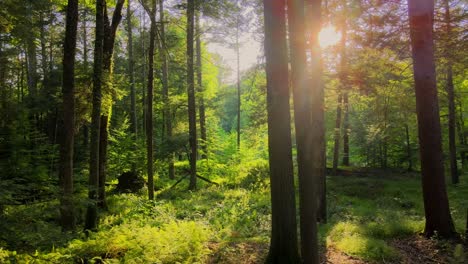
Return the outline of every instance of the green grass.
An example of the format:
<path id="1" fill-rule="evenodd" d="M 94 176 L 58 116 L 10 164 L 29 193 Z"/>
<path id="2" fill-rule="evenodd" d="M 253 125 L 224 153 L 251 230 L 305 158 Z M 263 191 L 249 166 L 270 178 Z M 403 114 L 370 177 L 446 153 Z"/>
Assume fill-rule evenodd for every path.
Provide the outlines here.
<path id="1" fill-rule="evenodd" d="M 166 190 L 172 183 L 164 181 L 158 183 L 163 186 L 154 202 L 147 202 L 145 192 L 134 195 L 110 195 L 109 200 L 110 210 L 101 219 L 99 232 L 91 234 L 88 238 L 81 233 L 63 235 L 57 225 L 58 210 L 56 202 L 29 206 L 8 207 L 1 219 L 3 229 L 8 231 L 0 239 L 0 263 L 8 262 L 69 263 L 105 260 L 109 263 L 205 263 L 210 255 L 216 254 L 210 244 L 224 245 L 222 251 L 229 252 L 224 246 L 234 243 L 249 243 L 260 244 L 267 248 L 270 232 L 270 196 L 263 163 L 252 164 L 253 169 L 243 171 L 233 183 L 216 186 L 200 182 L 200 189 L 194 193 L 186 191 L 186 182 L 174 189 Z M 329 247 L 333 247 L 347 254 L 372 262 L 380 262 L 390 260 L 399 261 L 399 252 L 388 243 L 394 239 L 414 235 L 423 231 L 424 225 L 423 209 L 419 178 L 410 175 L 395 177 L 327 177 L 329 222 L 319 227 L 321 243 Z M 465 215 L 468 204 L 468 185 L 463 183 L 456 187 L 448 186 L 452 214 L 458 232 L 464 232 Z M 220 182 L 220 176 L 214 176 L 210 178 Z"/>

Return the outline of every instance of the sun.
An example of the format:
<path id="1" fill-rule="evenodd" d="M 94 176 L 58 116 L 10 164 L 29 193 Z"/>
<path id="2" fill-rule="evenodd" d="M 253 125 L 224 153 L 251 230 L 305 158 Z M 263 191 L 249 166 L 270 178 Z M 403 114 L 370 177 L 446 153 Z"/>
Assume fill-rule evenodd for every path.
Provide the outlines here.
<path id="1" fill-rule="evenodd" d="M 322 48 L 324 48 L 335 45 L 338 43 L 341 38 L 341 33 L 337 32 L 336 28 L 330 25 L 323 28 L 322 29 L 319 34 L 319 43 Z"/>

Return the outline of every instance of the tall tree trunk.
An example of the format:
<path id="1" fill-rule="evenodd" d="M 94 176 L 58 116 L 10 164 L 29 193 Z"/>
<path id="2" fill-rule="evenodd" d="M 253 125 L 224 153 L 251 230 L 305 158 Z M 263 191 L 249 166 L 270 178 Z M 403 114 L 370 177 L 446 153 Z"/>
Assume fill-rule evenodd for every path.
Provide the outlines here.
<path id="1" fill-rule="evenodd" d="M 448 120 L 449 142 L 449 156 L 452 184 L 459 184 L 459 178 L 457 165 L 456 144 L 456 138 L 455 131 L 456 127 L 455 98 L 454 86 L 453 79 L 452 58 L 450 52 L 450 44 L 452 40 L 451 35 L 451 20 L 450 11 L 449 0 L 444 0 L 445 12 L 446 34 L 445 52 L 445 56 L 447 60 L 446 71 L 447 76 L 446 83 L 446 87 L 448 98 Z"/>
<path id="2" fill-rule="evenodd" d="M 422 0 L 408 0 L 409 10 L 410 32 L 413 62 L 416 98 L 421 161 L 423 198 L 424 203 L 426 223 L 424 234 L 431 237 L 435 233 L 442 237 L 452 237 L 455 233 L 454 227 L 450 213 L 445 181 L 441 139 L 441 132 L 435 70 L 434 55 L 433 32 L 433 24 L 434 2 Z"/>
<path id="3" fill-rule="evenodd" d="M 154 62 L 155 44 L 155 40 L 157 32 L 156 25 L 156 0 L 151 0 L 151 7 L 145 7 L 147 12 L 150 17 L 150 34 L 148 56 L 148 71 L 147 94 L 147 99 L 146 106 L 147 104 L 146 119 L 147 161 L 148 187 L 148 196 L 149 200 L 154 200 L 154 182 L 153 159 L 154 153 L 153 146 L 154 148 L 153 131 L 153 96 L 154 74 Z"/>
<path id="4" fill-rule="evenodd" d="M 196 111 L 195 99 L 194 68 L 194 22 L 195 4 L 195 0 L 188 0 L 187 13 L 187 78 L 188 108 L 189 130 L 189 141 L 191 153 L 190 154 L 190 180 L 189 189 L 192 190 L 196 189 L 197 172 L 196 168 L 197 150 Z"/>
<path id="5" fill-rule="evenodd" d="M 162 81 L 163 87 L 164 113 L 164 119 L 166 131 L 165 132 L 168 140 L 172 140 L 172 128 L 171 107 L 169 99 L 168 71 L 168 62 L 166 54 L 167 50 L 166 42 L 164 14 L 164 0 L 159 0 L 160 23 L 161 21 L 160 30 L 160 37 L 162 46 L 162 50 L 160 56 L 162 63 Z M 175 179 L 174 160 L 174 153 L 171 151 L 169 155 L 168 174 L 170 179 Z"/>
<path id="6" fill-rule="evenodd" d="M 127 21 L 128 43 L 128 67 L 130 83 L 130 99 L 131 103 L 130 116 L 130 129 L 134 142 L 134 151 L 137 151 L 137 140 L 138 126 L 137 122 L 136 101 L 135 80 L 134 67 L 133 46 L 133 42 L 132 21 L 131 0 L 127 0 Z M 133 175 L 136 175 L 136 163 L 135 159 L 132 163 L 132 171 Z"/>
<path id="7" fill-rule="evenodd" d="M 201 41 L 200 16 L 200 12 L 198 9 L 196 16 L 196 56 L 197 82 L 199 97 L 198 95 L 199 101 L 199 111 L 200 133 L 201 133 L 200 138 L 200 144 L 202 156 L 202 160 L 207 158 L 207 146 L 206 123 L 206 119 L 204 99 L 204 91 L 202 79 L 202 62 L 201 45 Z"/>
<path id="8" fill-rule="evenodd" d="M 87 16 L 88 8 L 85 7 L 83 10 L 82 17 L 81 22 L 82 20 L 82 28 L 83 50 L 83 65 L 86 76 L 88 73 L 88 69 L 89 65 L 88 58 L 88 51 L 87 20 Z M 83 126 L 83 147 L 85 151 L 88 150 L 89 142 L 89 128 L 87 123 L 86 122 Z"/>
<path id="9" fill-rule="evenodd" d="M 63 69 L 63 80 L 62 93 L 63 91 L 62 117 L 63 125 L 60 148 L 59 175 L 62 190 L 60 200 L 61 223 L 63 230 L 67 231 L 75 229 L 75 222 L 73 202 L 73 164 L 74 142 L 75 112 L 75 90 L 74 77 L 75 59 L 77 35 L 78 19 L 78 0 L 68 0 L 66 19 L 66 28 L 64 46 Z"/>
<path id="10" fill-rule="evenodd" d="M 296 133 L 297 157 L 299 181 L 300 226 L 301 244 L 301 250 L 304 263 L 319 263 L 318 250 L 317 227 L 316 221 L 317 217 L 317 185 L 318 181 L 317 177 L 314 173 L 313 149 L 320 146 L 313 146 L 313 131 L 311 115 L 312 114 L 311 97 L 316 95 L 312 93 L 313 86 L 315 81 L 307 78 L 306 57 L 305 22 L 304 15 L 304 0 L 288 0 L 288 17 L 291 63 L 294 106 L 295 129 Z"/>
<path id="11" fill-rule="evenodd" d="M 311 84 L 310 82 L 312 97 L 312 107 L 311 116 L 313 129 L 309 132 L 312 136 L 312 146 L 317 146 L 312 149 L 313 174 L 317 181 L 317 196 L 318 200 L 317 217 L 318 220 L 325 223 L 327 219 L 326 190 L 326 179 L 325 175 L 326 169 L 326 152 L 325 129 L 324 104 L 324 89 L 322 79 L 322 67 L 321 52 L 318 37 L 321 25 L 321 0 L 307 0 L 306 16 L 308 23 L 306 32 L 309 32 L 309 47 L 311 54 L 310 70 L 311 74 Z"/>
<path id="12" fill-rule="evenodd" d="M 240 24 L 239 17 L 237 17 L 236 20 L 236 47 L 237 69 L 237 147 L 240 151 L 241 135 L 241 88 L 240 67 L 240 43 L 239 39 L 240 31 Z"/>
<path id="13" fill-rule="evenodd" d="M 297 231 L 295 197 L 292 156 L 291 150 L 292 146 L 291 139 L 288 68 L 288 56 L 286 40 L 286 0 L 273 1 L 269 0 L 264 0 L 265 50 L 266 59 L 267 91 L 268 131 L 270 176 L 271 184 L 272 222 L 271 240 L 267 263 L 300 263 L 297 244 Z"/>
<path id="14" fill-rule="evenodd" d="M 103 71 L 106 90 L 110 92 L 113 88 L 113 55 L 116 32 L 122 18 L 122 11 L 124 3 L 124 0 L 119 0 L 116 5 L 113 14 L 111 22 L 108 17 L 107 6 L 105 3 L 104 8 L 104 31 L 103 54 Z M 109 118 L 112 106 L 112 99 L 110 99 L 110 106 L 101 113 L 99 152 L 99 193 L 98 191 L 99 200 L 98 204 L 100 208 L 107 210 L 107 206 L 105 194 L 105 184 L 107 176 L 106 174 L 108 138 Z"/>
<path id="15" fill-rule="evenodd" d="M 37 68 L 36 47 L 35 40 L 33 36 L 28 36 L 26 42 L 27 51 L 28 79 L 28 89 L 30 102 L 34 107 L 36 99 L 37 95 Z"/>
<path id="16" fill-rule="evenodd" d="M 146 64 L 147 60 L 146 55 L 146 50 L 144 33 L 144 26 L 142 25 L 146 25 L 146 18 L 143 12 L 142 14 L 142 18 L 140 19 L 140 36 L 142 48 L 142 51 L 144 59 L 143 58 L 142 72 L 141 77 L 142 75 L 142 87 L 143 87 L 147 87 L 146 82 L 147 73 Z M 146 98 L 145 89 L 143 88 L 142 91 L 142 102 L 141 100 L 142 108 L 142 120 L 143 118 L 142 127 L 142 132 L 146 137 L 146 113 L 147 109 L 146 104 Z M 141 24 L 142 20 L 143 24 Z"/>
<path id="17" fill-rule="evenodd" d="M 346 47 L 347 35 L 347 22 L 345 18 L 343 18 L 342 25 L 342 35 L 341 44 L 339 77 L 340 79 L 340 89 L 342 93 L 342 97 L 343 101 L 342 105 L 344 118 L 343 123 L 343 156 L 342 161 L 344 166 L 349 166 L 349 97 L 347 71 L 348 64 L 347 57 Z"/>
<path id="18" fill-rule="evenodd" d="M 102 77 L 103 55 L 104 33 L 104 16 L 105 0 L 96 0 L 96 21 L 95 38 L 93 76 L 92 114 L 91 127 L 90 163 L 89 186 L 88 196 L 89 200 L 87 211 L 85 226 L 85 230 L 96 230 L 98 217 L 97 211 L 99 180 L 99 152 L 100 130 L 100 124 L 102 93 Z"/>

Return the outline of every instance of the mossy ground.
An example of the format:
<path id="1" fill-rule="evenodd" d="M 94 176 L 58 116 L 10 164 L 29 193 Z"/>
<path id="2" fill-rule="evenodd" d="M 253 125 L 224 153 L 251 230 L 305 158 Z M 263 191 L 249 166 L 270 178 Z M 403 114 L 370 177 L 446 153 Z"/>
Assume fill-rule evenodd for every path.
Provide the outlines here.
<path id="1" fill-rule="evenodd" d="M 223 182 L 219 187 L 201 181 L 197 192 L 186 191 L 186 182 L 182 183 L 173 189 L 168 189 L 174 182 L 160 181 L 157 199 L 153 202 L 147 201 L 144 191 L 139 194 L 109 195 L 110 210 L 102 215 L 99 231 L 87 237 L 82 233 L 62 234 L 57 224 L 58 209 L 56 201 L 25 206 L 7 207 L 1 218 L 0 251 L 0 263 L 73 263 L 87 261 L 100 263 L 262 263 L 268 250 L 270 227 L 270 197 L 267 178 L 261 165 L 256 167 L 235 180 L 227 181 L 223 178 L 210 177 L 215 181 Z M 416 263 L 419 258 L 423 264 L 425 256 L 407 256 L 407 254 L 417 254 L 419 246 L 424 245 L 425 253 L 435 251 L 433 257 L 460 263 L 468 259 L 462 246 L 451 243 L 424 239 L 417 236 L 424 228 L 423 209 L 419 179 L 415 174 L 383 176 L 373 175 L 367 177 L 353 176 L 336 176 L 327 178 L 329 223 L 319 225 L 321 245 L 324 250 L 323 257 L 334 263 Z M 458 232 L 463 233 L 468 202 L 468 185 L 462 176 L 460 186 L 448 186 L 452 214 Z"/>

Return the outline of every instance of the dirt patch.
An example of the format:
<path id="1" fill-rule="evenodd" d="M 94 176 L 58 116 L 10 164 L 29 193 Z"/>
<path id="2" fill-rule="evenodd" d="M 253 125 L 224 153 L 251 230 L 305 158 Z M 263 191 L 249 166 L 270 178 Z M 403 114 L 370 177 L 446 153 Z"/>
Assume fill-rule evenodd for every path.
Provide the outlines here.
<path id="1" fill-rule="evenodd" d="M 407 238 L 394 240 L 390 242 L 391 246 L 398 250 L 401 258 L 398 263 L 407 264 L 425 263 L 432 264 L 430 263 L 437 264 L 468 263 L 468 260 L 466 255 L 466 251 L 463 247 L 452 242 L 429 239 L 422 236 L 415 236 Z"/>
<path id="2" fill-rule="evenodd" d="M 338 250 L 333 247 L 329 247 L 325 250 L 326 249 L 322 249 L 321 255 L 320 258 L 320 263 L 323 264 L 364 264 L 369 263 L 354 257 L 347 255 L 344 253 Z"/>
<path id="3" fill-rule="evenodd" d="M 210 243 L 208 246 L 212 252 L 208 259 L 206 263 L 211 264 L 221 263 L 228 264 L 264 264 L 268 251 L 268 245 L 263 243 L 249 242 L 231 242 L 229 243 Z"/>

